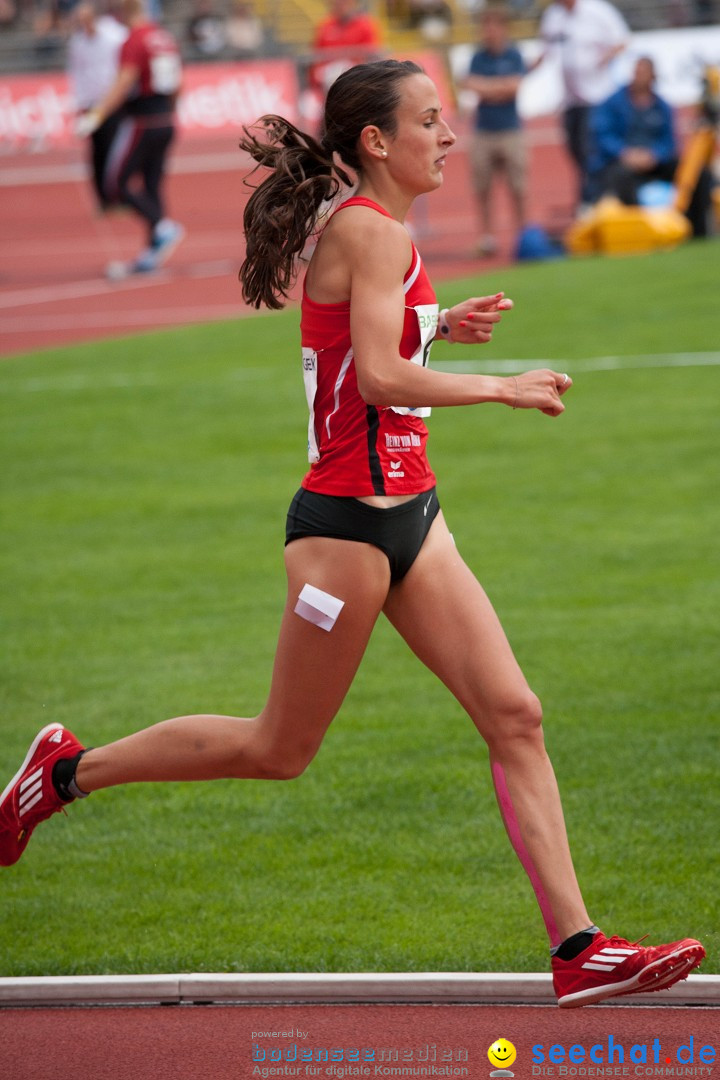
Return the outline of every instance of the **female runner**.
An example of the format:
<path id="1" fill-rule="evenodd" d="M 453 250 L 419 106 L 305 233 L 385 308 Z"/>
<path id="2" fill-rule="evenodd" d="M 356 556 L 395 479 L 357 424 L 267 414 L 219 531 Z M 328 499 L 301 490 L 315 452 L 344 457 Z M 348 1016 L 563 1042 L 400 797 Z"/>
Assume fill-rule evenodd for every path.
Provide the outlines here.
<path id="1" fill-rule="evenodd" d="M 237 778 L 289 779 L 300 775 L 314 757 L 354 678 L 377 618 L 382 611 L 420 659 L 444 682 L 469 714 L 489 748 L 492 777 L 509 838 L 531 880 L 549 935 L 555 991 L 561 1007 L 582 1005 L 620 994 L 668 987 L 702 961 L 704 949 L 691 939 L 648 949 L 602 934 L 586 911 L 572 864 L 556 780 L 544 744 L 540 703 L 523 676 L 487 595 L 463 561 L 444 521 L 426 451 L 428 407 L 497 403 L 558 416 L 571 381 L 567 375 L 540 369 L 505 378 L 437 372 L 425 366 L 433 337 L 471 344 L 487 341 L 510 302 L 501 295 L 466 300 L 439 314 L 433 291 L 404 222 L 415 199 L 440 187 L 447 154 L 455 142 L 433 83 L 415 63 L 387 60 L 355 67 L 339 77 L 327 96 L 322 139 L 318 142 L 279 117 L 264 117 L 258 133 L 246 132 L 241 145 L 267 173 L 245 208 L 247 256 L 240 273 L 245 299 L 255 306 L 281 307 L 294 280 L 296 265 L 323 206 L 356 174 L 357 190 L 328 218 L 307 268 L 302 299 L 302 361 L 310 414 L 308 443 L 311 466 L 289 508 L 285 554 L 288 591 L 267 704 L 254 719 L 202 714 L 170 719 L 105 746 L 87 750 L 59 723 L 42 729 L 0 800 L 0 863 L 10 865 L 19 859 L 35 826 L 71 800 L 103 788 L 132 782 Z"/>

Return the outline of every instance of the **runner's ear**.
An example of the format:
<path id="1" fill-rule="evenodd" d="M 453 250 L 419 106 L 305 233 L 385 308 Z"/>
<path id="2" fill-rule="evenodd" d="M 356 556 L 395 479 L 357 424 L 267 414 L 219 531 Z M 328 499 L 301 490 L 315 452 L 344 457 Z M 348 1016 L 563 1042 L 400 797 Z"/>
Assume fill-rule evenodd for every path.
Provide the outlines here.
<path id="1" fill-rule="evenodd" d="M 358 142 L 358 149 L 361 155 L 377 159 L 387 156 L 385 144 L 386 141 L 381 129 L 374 125 L 369 125 L 361 130 Z"/>

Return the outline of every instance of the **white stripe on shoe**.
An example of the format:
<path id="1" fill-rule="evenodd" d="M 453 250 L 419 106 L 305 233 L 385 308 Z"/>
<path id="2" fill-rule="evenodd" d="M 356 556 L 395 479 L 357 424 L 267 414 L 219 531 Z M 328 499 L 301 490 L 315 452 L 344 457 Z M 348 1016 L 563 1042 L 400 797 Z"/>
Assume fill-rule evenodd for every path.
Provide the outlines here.
<path id="1" fill-rule="evenodd" d="M 18 813 L 20 817 L 35 805 L 42 798 L 42 766 L 26 778 L 19 786 Z"/>
<path id="2" fill-rule="evenodd" d="M 18 813 L 18 817 L 21 817 L 40 801 L 41 801 L 43 793 L 41 788 L 37 790 L 37 793 L 34 798 L 25 803 Z"/>
<path id="3" fill-rule="evenodd" d="M 583 969 L 612 972 L 630 956 L 634 955 L 639 950 L 631 948 L 618 948 L 606 947 L 591 956 L 582 966 Z"/>
<path id="4" fill-rule="evenodd" d="M 29 786 L 31 786 L 41 780 L 42 772 L 42 767 L 39 767 L 20 783 L 20 791 L 25 792 Z"/>
<path id="5" fill-rule="evenodd" d="M 39 745 L 43 738 L 51 732 L 63 731 L 64 726 L 60 723 L 55 722 L 45 726 L 36 736 L 29 749 L 22 764 L 5 788 L 0 796 L 0 803 L 2 803 L 6 797 L 12 790 L 27 768 Z"/>

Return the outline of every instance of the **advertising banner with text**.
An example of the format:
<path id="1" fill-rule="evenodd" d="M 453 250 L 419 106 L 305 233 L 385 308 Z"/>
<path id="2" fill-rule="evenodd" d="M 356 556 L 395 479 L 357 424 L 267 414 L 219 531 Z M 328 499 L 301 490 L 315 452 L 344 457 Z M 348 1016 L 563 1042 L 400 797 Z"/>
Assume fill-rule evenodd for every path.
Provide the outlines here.
<path id="1" fill-rule="evenodd" d="M 298 81 L 294 61 L 287 59 L 196 65 L 185 68 L 183 88 L 178 105 L 179 124 L 184 138 L 205 136 L 225 130 L 236 130 L 244 124 L 251 124 L 263 113 L 278 113 L 293 121 L 298 121 Z M 74 133 L 75 109 L 66 77 L 61 72 L 0 78 L 0 154 L 29 150 L 41 151 L 67 145 L 77 138 Z"/>

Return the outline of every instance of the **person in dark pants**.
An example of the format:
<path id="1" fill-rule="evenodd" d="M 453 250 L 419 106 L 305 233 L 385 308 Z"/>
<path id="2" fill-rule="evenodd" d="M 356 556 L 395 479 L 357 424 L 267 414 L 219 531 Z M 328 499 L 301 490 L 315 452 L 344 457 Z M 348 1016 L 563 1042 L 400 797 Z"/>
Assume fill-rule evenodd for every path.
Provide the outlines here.
<path id="1" fill-rule="evenodd" d="M 543 12 L 539 31 L 544 50 L 531 69 L 538 66 L 546 56 L 555 56 L 559 62 L 564 91 L 563 120 L 567 149 L 577 168 L 579 180 L 579 200 L 581 204 L 592 203 L 595 195 L 588 170 L 588 123 L 591 107 L 607 98 L 617 86 L 612 69 L 612 62 L 626 47 L 629 40 L 629 30 L 622 16 L 608 0 L 553 0 Z"/>
<path id="2" fill-rule="evenodd" d="M 638 204 L 641 187 L 651 181 L 672 181 L 678 165 L 678 149 L 674 132 L 672 107 L 655 91 L 656 72 L 652 58 L 642 57 L 637 60 L 631 82 L 593 109 L 590 116 L 590 148 L 589 167 L 598 196 L 612 194 L 628 205 Z M 700 174 L 687 214 L 696 235 L 706 235 L 712 181 L 708 169 L 703 169 Z"/>
<path id="3" fill-rule="evenodd" d="M 164 262 L 185 234 L 182 226 L 166 216 L 162 189 L 168 150 L 174 137 L 174 110 L 182 76 L 179 50 L 175 39 L 167 30 L 148 20 L 141 0 L 123 0 L 123 17 L 131 32 L 121 48 L 117 78 L 100 103 L 81 118 L 78 128 L 81 134 L 93 134 L 118 108 L 123 107 L 123 118 L 117 128 L 107 158 L 102 184 L 103 198 L 109 204 L 117 203 L 131 207 L 146 223 L 148 243 L 129 269 L 138 273 L 152 271 Z"/>
<path id="4" fill-rule="evenodd" d="M 90 0 L 83 0 L 73 10 L 71 17 L 72 30 L 68 41 L 67 56 L 67 74 L 76 109 L 81 117 L 92 110 L 103 98 L 116 78 L 121 47 L 128 35 L 128 30 L 110 15 L 98 15 L 94 5 Z M 122 113 L 121 109 L 108 116 L 90 136 L 89 157 L 93 189 L 99 207 L 104 210 L 108 205 L 103 186 L 103 180 L 106 162 Z"/>

